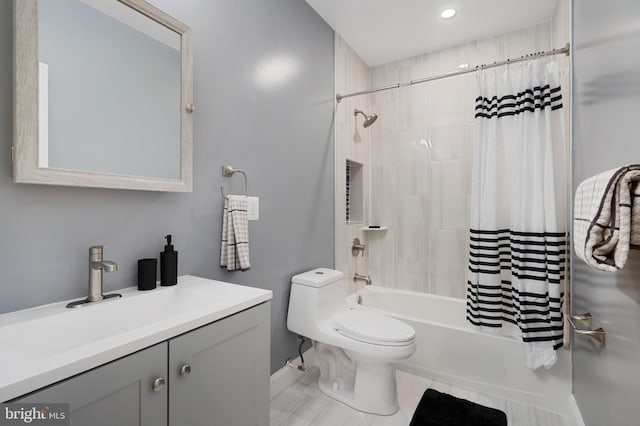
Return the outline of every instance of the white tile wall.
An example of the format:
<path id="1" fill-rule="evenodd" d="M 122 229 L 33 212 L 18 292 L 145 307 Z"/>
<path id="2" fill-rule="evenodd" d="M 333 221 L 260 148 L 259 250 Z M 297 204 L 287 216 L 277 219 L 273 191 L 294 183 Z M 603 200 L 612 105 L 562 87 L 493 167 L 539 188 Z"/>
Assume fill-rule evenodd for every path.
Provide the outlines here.
<path id="1" fill-rule="evenodd" d="M 349 275 L 354 272 L 371 273 L 373 284 L 463 298 L 465 294 L 468 244 L 468 220 L 476 82 L 475 73 L 347 99 L 338 105 L 336 124 L 337 189 L 336 206 L 336 267 Z M 369 69 L 343 41 L 336 35 L 336 89 L 342 93 L 455 71 L 460 63 L 484 64 L 551 48 L 552 23 L 545 23 Z M 344 158 L 351 158 L 365 165 L 365 190 L 369 195 L 364 218 L 368 223 L 390 227 L 388 231 L 372 233 L 359 233 L 355 228 L 344 224 L 341 202 L 344 182 L 342 178 Z M 354 106 L 379 115 L 377 122 L 370 129 L 356 128 L 361 136 L 361 142 L 354 142 L 353 135 L 356 129 L 352 114 Z M 350 239 L 357 234 L 367 246 L 366 259 L 350 257 Z M 420 140 L 432 142 L 430 148 Z"/>
<path id="2" fill-rule="evenodd" d="M 364 219 L 368 223 L 369 214 L 370 174 L 369 170 L 370 166 L 369 156 L 371 127 L 367 129 L 362 127 L 363 116 L 359 115 L 356 120 L 353 113 L 355 107 L 367 113 L 371 113 L 370 102 L 367 96 L 343 99 L 336 107 L 336 145 L 335 149 L 336 163 L 335 237 L 335 268 L 343 272 L 348 279 L 348 291 L 353 293 L 356 289 L 351 279 L 356 272 L 363 274 L 368 274 L 369 257 L 353 257 L 351 253 L 351 243 L 354 237 L 358 237 L 361 241 L 365 242 L 365 237 L 361 229 L 364 224 L 347 224 L 345 218 L 345 163 L 348 158 L 363 165 L 364 171 L 363 189 L 365 194 L 364 205 Z M 343 94 L 366 89 L 370 87 L 369 78 L 369 68 L 337 33 L 335 39 L 335 81 L 336 91 Z M 368 246 L 365 254 L 371 253 Z"/>

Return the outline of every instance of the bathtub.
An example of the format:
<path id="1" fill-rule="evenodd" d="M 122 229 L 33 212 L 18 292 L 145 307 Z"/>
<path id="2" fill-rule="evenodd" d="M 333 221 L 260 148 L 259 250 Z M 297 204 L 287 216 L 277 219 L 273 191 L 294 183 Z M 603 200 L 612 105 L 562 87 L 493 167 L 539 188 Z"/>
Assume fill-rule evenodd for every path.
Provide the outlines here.
<path id="1" fill-rule="evenodd" d="M 571 368 L 569 351 L 560 349 L 558 362 L 550 370 L 540 369 L 534 372 L 526 366 L 524 345 L 521 341 L 505 336 L 486 334 L 478 331 L 466 322 L 466 302 L 462 299 L 453 298 L 375 286 L 367 286 L 348 297 L 348 305 L 355 309 L 366 309 L 390 315 L 411 325 L 416 331 L 417 349 L 414 355 L 398 365 L 400 369 L 477 392 L 490 393 L 562 414 L 568 414 L 568 399 L 571 392 Z"/>

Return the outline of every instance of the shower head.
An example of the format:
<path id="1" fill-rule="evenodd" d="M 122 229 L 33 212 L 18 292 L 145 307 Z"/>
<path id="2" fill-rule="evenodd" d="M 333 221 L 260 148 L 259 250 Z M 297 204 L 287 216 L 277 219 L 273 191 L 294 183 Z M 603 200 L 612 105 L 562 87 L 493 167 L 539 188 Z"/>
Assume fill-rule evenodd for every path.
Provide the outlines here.
<path id="1" fill-rule="evenodd" d="M 362 110 L 354 109 L 354 116 L 357 116 L 357 114 L 362 114 L 365 118 L 365 119 L 363 123 L 363 127 L 366 128 L 370 126 L 376 121 L 378 117 L 377 114 L 373 114 L 369 115 L 365 114 Z"/>

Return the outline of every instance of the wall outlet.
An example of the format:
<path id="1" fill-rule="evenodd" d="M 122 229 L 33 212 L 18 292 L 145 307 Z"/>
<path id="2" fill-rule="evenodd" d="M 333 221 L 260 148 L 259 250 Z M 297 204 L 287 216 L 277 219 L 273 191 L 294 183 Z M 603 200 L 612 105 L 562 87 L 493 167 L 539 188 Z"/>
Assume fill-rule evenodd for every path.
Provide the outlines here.
<path id="1" fill-rule="evenodd" d="M 248 220 L 258 220 L 259 218 L 259 197 L 253 197 L 249 196 L 248 198 L 247 196 L 247 210 Z"/>

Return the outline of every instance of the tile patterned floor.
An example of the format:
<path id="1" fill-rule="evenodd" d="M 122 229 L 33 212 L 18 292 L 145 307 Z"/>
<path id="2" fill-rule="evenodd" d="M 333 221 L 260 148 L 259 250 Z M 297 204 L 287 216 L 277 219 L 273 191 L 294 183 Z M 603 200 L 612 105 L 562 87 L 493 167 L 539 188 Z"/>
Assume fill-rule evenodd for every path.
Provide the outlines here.
<path id="1" fill-rule="evenodd" d="M 271 426 L 407 426 L 416 407 L 424 391 L 429 387 L 437 390 L 487 406 L 503 410 L 507 415 L 509 426 L 570 426 L 569 418 L 561 415 L 495 396 L 478 393 L 433 380 L 398 371 L 396 376 L 400 406 L 400 410 L 392 416 L 379 416 L 361 413 L 321 393 L 317 386 L 318 369 L 314 368 L 276 396 L 271 401 Z"/>

